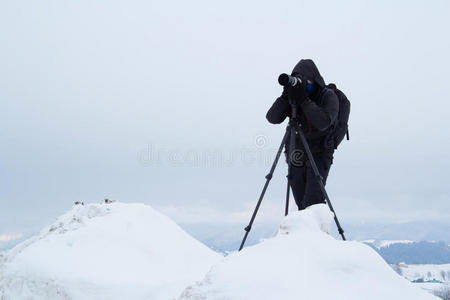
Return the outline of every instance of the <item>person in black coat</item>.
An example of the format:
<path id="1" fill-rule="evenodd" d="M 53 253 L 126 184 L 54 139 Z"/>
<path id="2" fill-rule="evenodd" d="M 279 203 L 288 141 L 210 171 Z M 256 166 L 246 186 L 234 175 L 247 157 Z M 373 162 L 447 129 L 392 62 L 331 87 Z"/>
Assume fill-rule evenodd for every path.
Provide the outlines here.
<path id="1" fill-rule="evenodd" d="M 302 59 L 293 69 L 292 76 L 300 77 L 306 84 L 298 85 L 294 87 L 284 87 L 282 95 L 278 97 L 267 113 L 266 118 L 271 124 L 281 124 L 286 118 L 291 116 L 291 108 L 290 101 L 297 103 L 298 120 L 301 125 L 319 171 L 325 184 L 333 159 L 334 146 L 328 137 L 335 126 L 339 110 L 339 101 L 335 93 L 326 87 L 323 79 L 313 61 L 309 59 Z M 325 202 L 324 198 L 302 145 L 299 135 L 296 135 L 295 154 L 291 154 L 292 162 L 291 172 L 288 177 L 297 206 L 301 210 L 311 205 Z M 285 149 L 288 156 L 289 138 Z"/>

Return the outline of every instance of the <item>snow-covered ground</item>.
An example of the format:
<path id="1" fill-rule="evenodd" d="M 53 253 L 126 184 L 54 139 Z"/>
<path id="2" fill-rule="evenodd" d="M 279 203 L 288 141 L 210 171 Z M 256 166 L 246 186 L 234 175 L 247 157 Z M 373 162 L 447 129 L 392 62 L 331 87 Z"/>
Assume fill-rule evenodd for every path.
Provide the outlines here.
<path id="1" fill-rule="evenodd" d="M 418 265 L 401 263 L 397 265 L 393 265 L 394 269 L 401 275 L 405 278 L 410 281 L 417 281 L 413 284 L 431 293 L 442 291 L 450 291 L 450 264 L 437 264 L 439 265 L 428 264 Z"/>
<path id="2" fill-rule="evenodd" d="M 337 240 L 325 233 L 332 221 L 332 215 L 325 205 L 315 205 L 303 211 L 293 213 L 284 219 L 277 235 L 254 246 L 248 247 L 237 253 L 233 253 L 213 267 L 202 281 L 187 288 L 179 298 L 192 300 L 217 299 L 243 300 L 262 299 L 329 299 L 340 300 L 363 299 L 367 300 L 430 299 L 439 299 L 395 273 L 387 263 L 371 248 L 363 243 Z"/>
<path id="3" fill-rule="evenodd" d="M 346 300 L 405 299 L 412 300 L 439 299 L 422 289 L 420 284 L 414 284 L 396 274 L 386 262 L 370 247 L 364 243 L 337 240 L 328 234 L 332 220 L 332 214 L 325 205 L 315 205 L 304 211 L 293 213 L 284 219 L 276 236 L 223 258 L 190 236 L 171 220 L 145 204 L 101 204 L 77 205 L 35 236 L 23 242 L 7 252 L 0 253 L 0 299 L 5 300 L 33 299 L 38 300 L 113 300 L 117 299 L 138 300 L 170 300 L 175 298 L 196 300 L 219 299 L 223 300 L 322 299 Z"/>
<path id="4" fill-rule="evenodd" d="M 450 264 L 444 264 L 434 265 L 430 264 L 418 265 L 411 264 L 413 265 L 400 264 L 399 266 L 401 271 L 401 275 L 411 281 L 419 280 L 421 279 L 425 281 L 434 280 L 445 282 L 450 282 Z"/>
<path id="5" fill-rule="evenodd" d="M 114 203 L 100 204 L 78 205 L 62 216 L 52 225 L 44 229 L 36 236 L 25 241 L 9 251 L 0 254 L 0 299 L 5 300 L 36 299 L 78 299 L 82 300 L 99 299 L 160 299 L 169 300 L 178 297 L 187 285 L 201 279 L 214 263 L 222 259 L 222 257 L 188 235 L 176 224 L 167 217 L 154 210 L 149 206 L 141 204 L 131 204 Z"/>
<path id="6" fill-rule="evenodd" d="M 450 283 L 414 283 L 414 285 L 419 287 L 433 294 L 436 292 L 442 291 L 446 291 L 446 293 L 449 293 L 450 291 Z"/>
<path id="7" fill-rule="evenodd" d="M 395 244 L 409 244 L 414 243 L 414 241 L 408 240 L 377 240 L 371 239 L 373 240 L 365 240 L 361 242 L 372 244 L 375 247 L 379 249 Z"/>

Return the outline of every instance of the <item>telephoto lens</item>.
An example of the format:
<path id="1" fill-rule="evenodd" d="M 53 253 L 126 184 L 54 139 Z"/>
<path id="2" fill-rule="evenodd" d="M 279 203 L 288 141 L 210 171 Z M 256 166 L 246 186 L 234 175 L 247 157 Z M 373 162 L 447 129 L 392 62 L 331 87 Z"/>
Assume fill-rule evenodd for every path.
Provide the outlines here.
<path id="1" fill-rule="evenodd" d="M 285 73 L 283 73 L 279 75 L 278 80 L 279 84 L 283 86 L 288 86 L 288 85 L 292 86 L 296 86 L 297 84 L 301 84 L 302 82 L 301 78 L 293 76 L 291 76 Z"/>

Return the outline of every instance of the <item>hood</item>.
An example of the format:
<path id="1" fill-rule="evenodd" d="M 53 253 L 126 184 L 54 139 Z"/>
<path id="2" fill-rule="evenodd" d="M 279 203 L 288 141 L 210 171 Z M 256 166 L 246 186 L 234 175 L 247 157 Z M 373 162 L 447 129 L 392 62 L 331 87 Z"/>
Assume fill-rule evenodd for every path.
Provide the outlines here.
<path id="1" fill-rule="evenodd" d="M 325 86 L 325 82 L 318 69 L 314 62 L 310 59 L 301 59 L 294 68 L 292 72 L 292 76 L 296 75 L 302 78 L 303 79 L 309 79 L 321 87 L 319 88 L 324 88 Z"/>

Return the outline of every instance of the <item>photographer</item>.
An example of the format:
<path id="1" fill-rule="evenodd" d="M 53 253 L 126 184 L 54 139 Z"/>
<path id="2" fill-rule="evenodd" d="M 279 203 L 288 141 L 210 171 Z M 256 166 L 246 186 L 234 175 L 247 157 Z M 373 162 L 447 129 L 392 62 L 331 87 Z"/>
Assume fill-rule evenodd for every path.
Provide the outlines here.
<path id="1" fill-rule="evenodd" d="M 297 119 L 301 125 L 319 171 L 325 184 L 333 159 L 334 145 L 329 137 L 336 123 L 339 110 L 339 100 L 334 92 L 326 87 L 323 79 L 313 61 L 309 59 L 302 59 L 293 69 L 292 76 L 302 79 L 301 83 L 294 86 L 288 85 L 284 87 L 282 95 L 277 99 L 267 113 L 266 118 L 272 124 L 282 123 L 287 117 L 291 117 L 292 111 L 291 103 L 296 103 L 298 112 Z M 294 153 L 287 153 L 291 159 L 291 166 L 288 178 L 297 206 L 301 210 L 311 205 L 325 202 L 322 192 L 304 150 L 298 134 L 296 136 Z M 289 149 L 289 139 L 286 143 L 286 153 Z"/>

